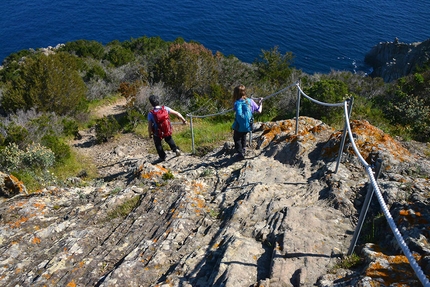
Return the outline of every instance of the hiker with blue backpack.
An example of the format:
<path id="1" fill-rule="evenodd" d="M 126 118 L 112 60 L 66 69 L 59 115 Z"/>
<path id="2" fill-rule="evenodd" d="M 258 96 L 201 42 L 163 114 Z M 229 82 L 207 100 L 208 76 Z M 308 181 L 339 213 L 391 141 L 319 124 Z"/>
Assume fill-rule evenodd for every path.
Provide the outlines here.
<path id="1" fill-rule="evenodd" d="M 159 158 L 156 162 L 163 162 L 166 158 L 166 154 L 163 148 L 162 143 L 163 138 L 171 149 L 177 156 L 182 155 L 178 147 L 175 143 L 172 137 L 172 128 L 169 116 L 169 114 L 172 114 L 179 118 L 183 123 L 184 125 L 187 123 L 184 117 L 178 112 L 166 106 L 160 106 L 160 103 L 158 97 L 154 95 L 149 96 L 149 100 L 153 108 L 148 114 L 148 129 L 149 137 L 153 139 Z"/>
<path id="2" fill-rule="evenodd" d="M 262 108 L 262 98 L 259 99 L 258 104 L 253 100 L 247 97 L 245 87 L 244 85 L 240 85 L 236 87 L 235 86 L 233 94 L 234 103 L 235 119 L 232 127 L 234 131 L 233 138 L 235 146 L 235 150 L 238 155 L 238 159 L 241 160 L 245 159 L 245 155 L 246 139 L 248 132 L 252 131 L 253 119 L 253 113 L 257 112 L 261 114 Z"/>

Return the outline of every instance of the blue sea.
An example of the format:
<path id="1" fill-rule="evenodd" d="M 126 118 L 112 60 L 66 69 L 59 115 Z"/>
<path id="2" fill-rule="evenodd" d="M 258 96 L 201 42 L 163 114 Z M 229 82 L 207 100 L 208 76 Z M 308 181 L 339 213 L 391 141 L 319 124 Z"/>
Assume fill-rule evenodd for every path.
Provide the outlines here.
<path id="1" fill-rule="evenodd" d="M 225 55 L 234 55 L 244 62 L 252 62 L 261 55 L 261 50 L 268 50 L 276 46 L 283 53 L 291 51 L 295 57 L 293 66 L 311 74 L 316 72 L 325 73 L 333 70 L 364 71 L 368 68 L 363 65 L 364 56 L 372 47 L 380 42 L 392 41 L 396 38 L 405 43 L 420 42 L 430 38 L 430 0 L 328 0 L 322 1 L 308 0 L 230 1 L 186 0 L 177 1 L 131 0 L 56 0 L 2 0 L 0 6 L 0 62 L 8 55 L 23 49 L 47 47 L 80 39 L 96 40 L 104 44 L 114 40 L 123 41 L 144 36 L 160 36 L 163 40 L 172 41 L 178 37 L 199 42 L 212 51 L 219 51 Z"/>

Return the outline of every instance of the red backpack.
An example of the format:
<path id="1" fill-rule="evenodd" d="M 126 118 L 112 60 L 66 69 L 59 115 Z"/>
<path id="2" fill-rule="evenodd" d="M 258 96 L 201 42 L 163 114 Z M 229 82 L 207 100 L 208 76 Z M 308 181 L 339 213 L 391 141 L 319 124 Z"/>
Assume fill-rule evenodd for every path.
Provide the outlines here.
<path id="1" fill-rule="evenodd" d="M 161 109 L 155 110 L 156 109 L 151 110 L 151 114 L 152 113 L 157 126 L 157 128 L 155 131 L 156 135 L 160 137 L 160 138 L 164 138 L 172 135 L 172 128 L 168 112 L 165 108 L 166 107 L 162 106 Z"/>

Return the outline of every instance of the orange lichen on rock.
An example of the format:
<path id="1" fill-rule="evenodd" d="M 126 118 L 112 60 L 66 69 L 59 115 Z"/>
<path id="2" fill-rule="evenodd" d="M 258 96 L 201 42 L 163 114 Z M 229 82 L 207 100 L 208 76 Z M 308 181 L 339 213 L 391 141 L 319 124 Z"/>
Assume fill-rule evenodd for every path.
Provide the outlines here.
<path id="1" fill-rule="evenodd" d="M 329 129 L 329 127 L 321 123 L 321 121 L 312 118 L 306 117 L 299 117 L 298 132 L 297 136 L 295 133 L 296 121 L 295 119 L 285 120 L 267 124 L 262 124 L 263 132 L 260 139 L 260 147 L 266 146 L 271 142 L 275 140 L 283 141 L 292 142 L 296 141 L 299 137 L 305 137 L 313 140 L 314 137 L 309 138 L 310 135 L 315 135 L 320 133 Z"/>
<path id="2" fill-rule="evenodd" d="M 399 215 L 403 217 L 403 219 L 407 221 L 408 223 L 412 225 L 421 224 L 427 224 L 429 223 L 427 219 L 426 221 L 426 218 L 422 216 L 421 212 L 417 211 L 416 212 L 412 212 L 409 210 L 403 209 L 399 211 Z"/>
<path id="3" fill-rule="evenodd" d="M 378 128 L 372 125 L 368 121 L 362 120 L 355 120 L 351 122 L 351 128 L 352 132 L 356 137 L 355 143 L 360 152 L 364 158 L 368 158 L 369 154 L 376 151 L 383 150 L 387 151 L 394 156 L 397 160 L 403 161 L 406 159 L 405 157 L 410 155 L 409 151 L 402 146 L 390 136 Z"/>
<path id="4" fill-rule="evenodd" d="M 32 240 L 32 244 L 40 244 L 41 243 L 41 239 L 37 237 L 34 237 Z"/>
<path id="5" fill-rule="evenodd" d="M 195 198 L 195 199 L 197 203 L 197 207 L 200 208 L 204 208 L 206 205 L 204 200 L 199 198 Z"/>
<path id="6" fill-rule="evenodd" d="M 47 206 L 43 203 L 37 203 L 37 202 L 33 204 L 34 207 L 40 210 L 42 210 Z"/>
<path id="7" fill-rule="evenodd" d="M 153 166 L 159 170 L 160 171 L 151 171 L 144 173 L 141 174 L 141 177 L 145 179 L 151 179 L 157 176 L 161 176 L 165 173 L 169 171 L 165 168 L 157 165 L 158 166 Z"/>
<path id="8" fill-rule="evenodd" d="M 406 285 L 401 285 L 406 283 L 411 278 L 414 276 L 414 272 L 408 261 L 407 257 L 403 255 L 390 256 L 386 255 L 381 252 L 376 251 L 376 257 L 380 258 L 374 262 L 370 263 L 368 267 L 365 272 L 365 275 L 374 279 L 383 280 L 384 286 L 390 286 L 395 283 L 398 284 L 395 286 L 408 286 Z M 414 254 L 415 259 L 418 261 L 421 259 L 421 256 Z"/>
<path id="9" fill-rule="evenodd" d="M 11 194 L 11 195 L 20 193 L 24 193 L 27 194 L 27 191 L 22 181 L 21 181 L 17 178 L 11 174 L 9 175 L 4 176 L 3 180 L 4 184 L 4 188 L 8 189 L 7 193 Z"/>
<path id="10" fill-rule="evenodd" d="M 22 224 L 29 220 L 29 218 L 27 217 L 22 217 L 20 218 L 16 221 L 12 223 L 11 223 L 8 225 L 12 228 L 17 228 L 21 227 L 21 223 Z"/>
<path id="11" fill-rule="evenodd" d="M 197 194 L 201 194 L 204 190 L 205 192 L 205 188 L 203 184 L 204 183 L 194 181 L 192 183 L 193 191 Z"/>
<path id="12" fill-rule="evenodd" d="M 263 141 L 262 145 L 264 146 L 271 142 L 276 137 L 282 133 L 289 133 L 293 131 L 294 131 L 295 121 L 296 120 L 285 120 L 287 121 L 282 121 L 269 124 L 263 124 L 263 132 L 261 138 L 262 136 Z"/>

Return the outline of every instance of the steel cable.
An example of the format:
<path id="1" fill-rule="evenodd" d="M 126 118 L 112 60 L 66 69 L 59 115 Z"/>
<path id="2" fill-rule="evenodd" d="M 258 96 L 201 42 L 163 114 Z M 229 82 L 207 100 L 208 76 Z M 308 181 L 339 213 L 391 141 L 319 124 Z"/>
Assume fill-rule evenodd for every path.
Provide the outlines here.
<path id="1" fill-rule="evenodd" d="M 349 124 L 349 119 L 348 114 L 347 103 L 345 100 L 344 105 L 345 120 L 351 144 L 356 154 L 365 168 L 370 180 L 373 187 L 379 203 L 381 207 L 389 225 L 395 237 L 397 242 L 401 248 L 404 254 L 407 258 L 410 264 L 421 283 L 425 286 L 430 286 L 429 280 L 427 278 L 416 261 L 405 242 L 394 221 L 382 196 L 381 192 L 377 183 L 370 165 L 366 162 L 356 147 L 350 125 Z"/>
<path id="2" fill-rule="evenodd" d="M 371 166 L 364 159 L 356 146 L 351 128 L 349 122 L 350 120 L 348 114 L 348 102 L 346 101 L 339 103 L 327 103 L 316 100 L 305 94 L 299 85 L 299 82 L 296 82 L 262 99 L 266 100 L 281 93 L 295 85 L 303 96 L 313 102 L 324 106 L 335 107 L 344 107 L 345 121 L 350 141 L 355 153 L 364 167 L 368 175 L 381 208 L 394 235 L 405 256 L 406 256 L 410 264 L 421 283 L 426 287 L 430 287 L 430 283 L 413 256 L 405 242 L 394 221 L 383 198 L 380 190 L 373 173 Z M 219 113 L 198 116 L 198 115 L 187 114 L 188 117 L 202 118 L 220 115 L 233 111 L 233 108 Z"/>

